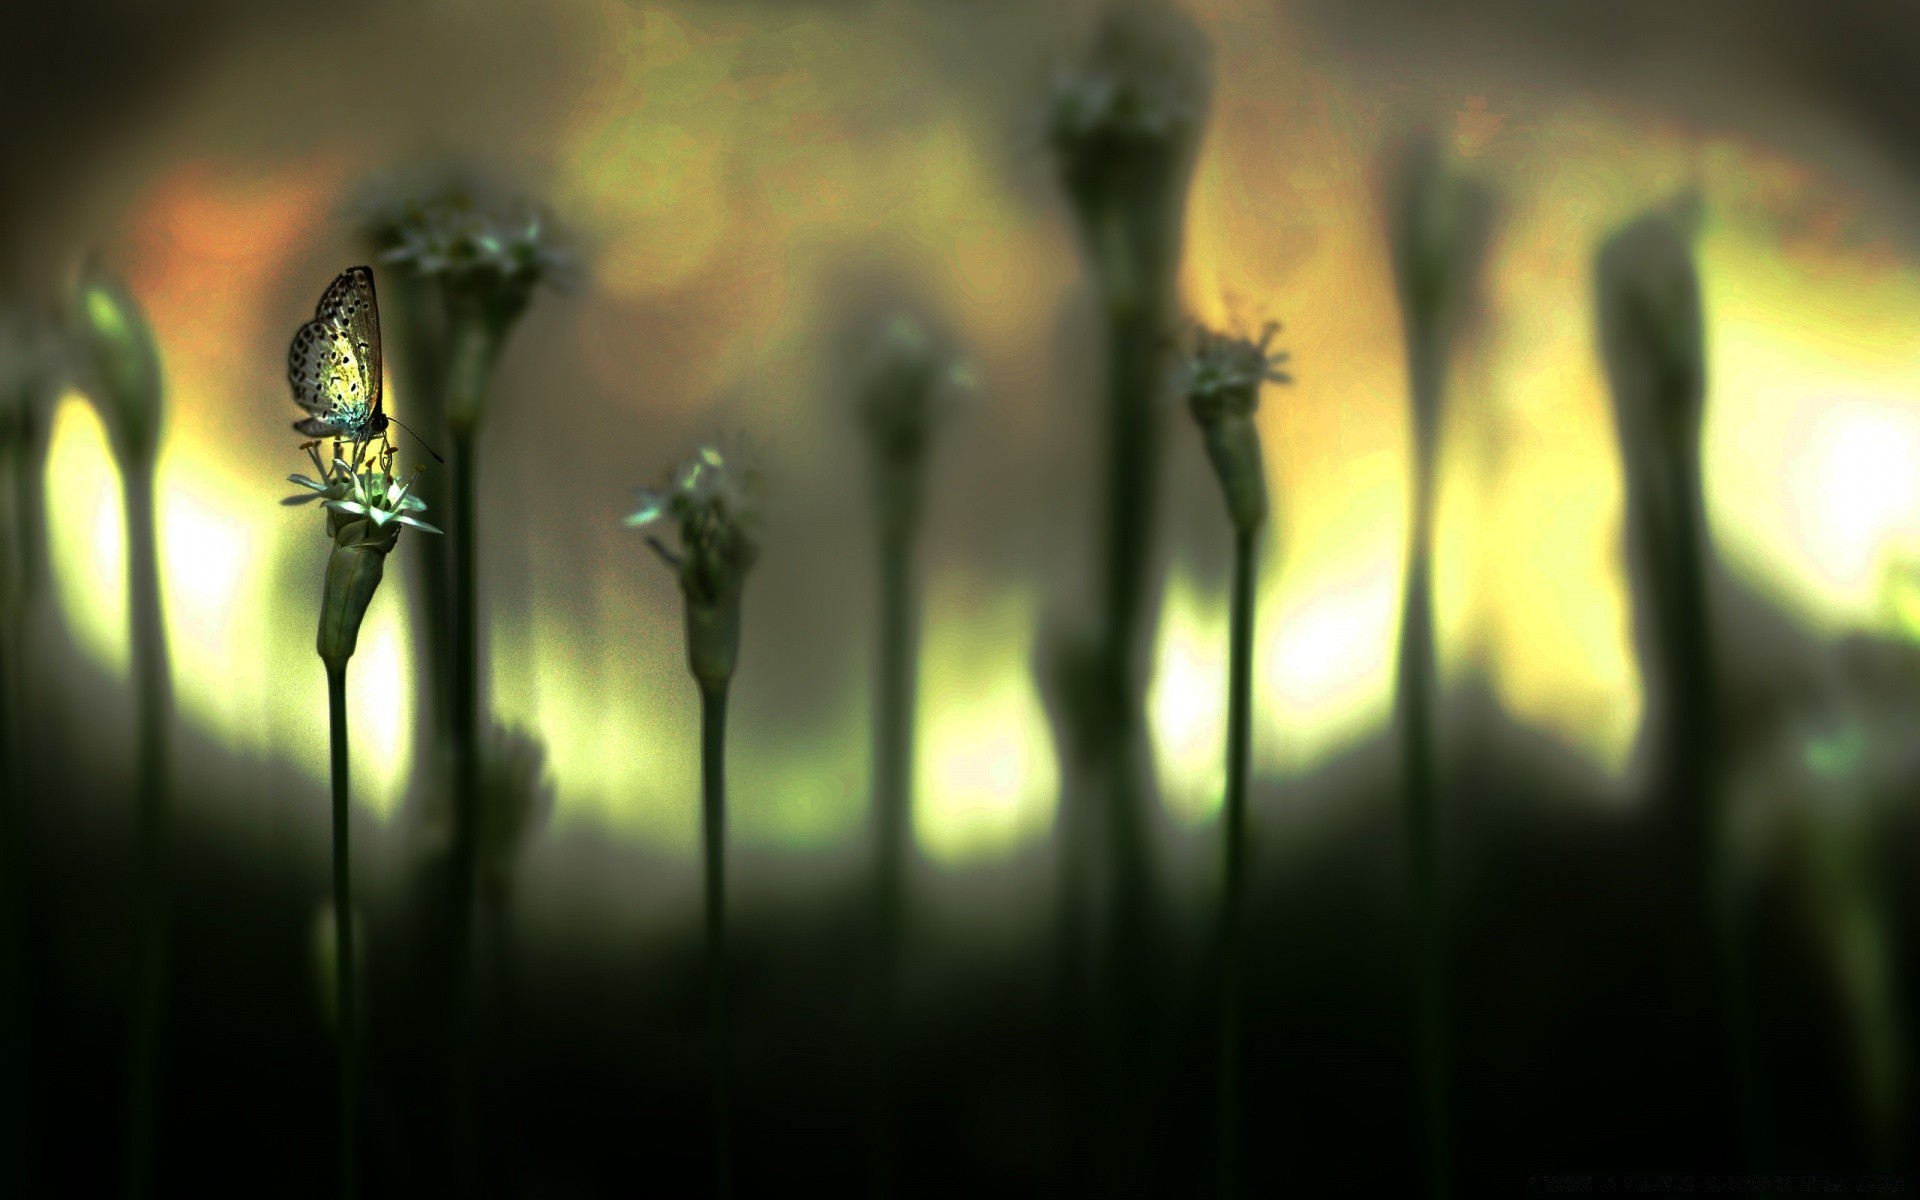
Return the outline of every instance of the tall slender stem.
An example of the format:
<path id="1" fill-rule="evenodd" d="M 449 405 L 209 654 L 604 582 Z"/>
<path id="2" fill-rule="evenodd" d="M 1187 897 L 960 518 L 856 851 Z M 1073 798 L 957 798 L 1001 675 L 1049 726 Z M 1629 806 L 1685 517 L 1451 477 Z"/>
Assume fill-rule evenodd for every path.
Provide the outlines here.
<path id="1" fill-rule="evenodd" d="M 11 1188 L 22 1194 L 33 1194 L 34 1127 L 33 974 L 29 957 L 28 912 L 31 890 L 26 876 L 32 861 L 27 811 L 32 791 L 25 759 L 24 606 L 0 615 L 0 717 L 0 1081 L 0 1190 Z"/>
<path id="2" fill-rule="evenodd" d="M 883 1195 L 891 1189 L 894 1132 L 893 1095 L 897 1056 L 898 978 L 905 896 L 905 873 L 911 835 L 911 788 L 915 702 L 915 616 L 911 594 L 911 537 L 907 531 L 889 528 L 882 534 L 879 555 L 881 625 L 874 723 L 874 781 L 877 858 L 876 882 L 877 936 L 875 1011 L 878 1025 L 875 1107 L 875 1185 Z"/>
<path id="3" fill-rule="evenodd" d="M 459 428 L 453 434 L 454 489 L 451 536 L 453 547 L 453 632 L 452 727 L 455 749 L 453 846 L 454 962 L 461 972 L 455 985 L 464 989 L 464 972 L 469 951 L 477 846 L 476 810 L 479 786 L 478 649 L 474 515 L 475 476 L 473 431 Z"/>
<path id="4" fill-rule="evenodd" d="M 728 1069 L 730 1033 L 726 970 L 725 855 L 725 795 L 724 768 L 727 685 L 723 683 L 702 684 L 702 810 L 706 951 L 709 995 L 716 1196 L 731 1195 L 730 1109 Z"/>
<path id="5" fill-rule="evenodd" d="M 1404 591 L 1398 686 L 1409 860 L 1409 899 L 1414 947 L 1415 1021 L 1421 1084 L 1421 1108 L 1429 1195 L 1438 1198 L 1450 1193 L 1444 949 L 1436 842 L 1436 789 L 1431 703 L 1435 656 L 1431 608 L 1431 553 L 1435 464 L 1435 431 L 1444 364 L 1428 330 L 1415 330 L 1411 372 L 1415 394 L 1414 412 L 1423 422 L 1416 445 L 1410 550 Z"/>
<path id="6" fill-rule="evenodd" d="M 331 747 L 333 892 L 337 1034 L 339 1054 L 340 1194 L 349 1199 L 357 1194 L 356 1112 L 357 1066 L 356 960 L 351 915 L 349 770 L 346 689 L 347 662 L 327 662 Z"/>
<path id="7" fill-rule="evenodd" d="M 1239 1070 L 1243 941 L 1245 903 L 1247 796 L 1250 749 L 1257 528 L 1236 530 L 1230 625 L 1227 752 L 1224 824 L 1225 893 L 1222 910 L 1223 956 L 1219 1058 L 1220 1113 L 1219 1170 L 1220 1194 L 1224 1197 L 1239 1195 Z"/>
<path id="8" fill-rule="evenodd" d="M 471 426 L 456 425 L 453 431 L 453 496 L 451 537 L 453 545 L 452 678 L 451 692 L 454 763 L 447 968 L 449 1121 L 453 1177 L 462 1191 L 470 1192 L 478 1177 L 475 1084 L 476 1072 L 473 1060 L 472 952 L 478 846 L 479 758 L 478 643 L 475 550 L 475 439 Z"/>
<path id="9" fill-rule="evenodd" d="M 129 1196 L 144 1196 L 151 1192 L 166 975 L 166 873 L 169 755 L 167 742 L 170 696 L 154 514 L 154 463 L 151 455 L 127 454 L 123 464 L 132 672 L 136 698 L 136 842 L 135 885 L 136 955 L 132 1049 L 124 1187 Z"/>

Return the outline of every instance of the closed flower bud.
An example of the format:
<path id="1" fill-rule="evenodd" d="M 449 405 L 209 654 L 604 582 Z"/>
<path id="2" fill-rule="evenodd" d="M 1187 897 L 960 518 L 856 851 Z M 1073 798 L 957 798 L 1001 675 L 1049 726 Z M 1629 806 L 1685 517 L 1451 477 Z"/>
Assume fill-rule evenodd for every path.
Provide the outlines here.
<path id="1" fill-rule="evenodd" d="M 357 643 L 357 636 L 367 609 L 382 579 L 386 557 L 398 535 L 396 528 L 389 540 L 335 546 L 328 560 L 316 647 L 321 658 L 330 665 L 343 665 L 353 656 Z"/>
<path id="2" fill-rule="evenodd" d="M 81 274 L 72 296 L 69 323 L 81 383 L 99 409 L 117 449 L 123 454 L 147 460 L 156 449 L 161 420 L 162 386 L 160 363 L 152 335 L 142 310 L 118 280 L 91 267 Z"/>
<path id="3" fill-rule="evenodd" d="M 1689 234 L 1694 215 L 1690 200 L 1682 200 L 1673 211 L 1658 211 L 1636 219 L 1612 235 L 1601 247 L 1596 266 L 1597 303 L 1603 356 L 1617 400 L 1623 432 L 1631 443 L 1653 436 L 1663 444 L 1684 448 L 1699 436 L 1705 392 L 1704 332 L 1700 288 Z"/>

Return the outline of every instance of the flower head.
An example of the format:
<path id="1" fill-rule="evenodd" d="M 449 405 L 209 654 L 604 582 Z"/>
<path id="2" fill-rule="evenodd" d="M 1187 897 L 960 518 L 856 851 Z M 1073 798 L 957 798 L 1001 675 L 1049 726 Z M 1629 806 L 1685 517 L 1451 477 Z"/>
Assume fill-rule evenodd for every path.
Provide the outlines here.
<path id="1" fill-rule="evenodd" d="M 642 528 L 664 518 L 677 526 L 682 550 L 676 554 L 656 538 L 649 539 L 656 552 L 678 571 L 689 598 L 699 603 L 713 604 L 738 587 L 757 555 L 758 502 L 759 480 L 757 472 L 740 465 L 738 450 L 730 457 L 713 443 L 702 445 L 668 473 L 660 487 L 638 489 L 639 507 L 622 522 L 629 528 Z"/>
<path id="2" fill-rule="evenodd" d="M 374 204 L 364 226 L 381 251 L 380 261 L 441 282 L 451 305 L 469 305 L 487 317 L 497 330 L 504 330 L 524 309 L 536 284 L 562 279 L 574 269 L 571 256 L 558 247 L 550 218 L 535 204 L 474 181 L 444 179 L 430 183 L 396 186 Z"/>
<path id="3" fill-rule="evenodd" d="M 1271 343 L 1280 326 L 1274 321 L 1265 325 L 1258 340 L 1217 333 L 1201 327 L 1195 330 L 1193 348 L 1179 367 L 1179 390 L 1188 402 L 1196 419 L 1205 425 L 1233 417 L 1251 417 L 1258 408 L 1259 390 L 1264 382 L 1292 383 L 1292 379 L 1279 368 L 1291 357 L 1287 352 L 1270 350 Z"/>
<path id="4" fill-rule="evenodd" d="M 695 676 L 704 684 L 719 684 L 730 678 L 737 651 L 739 602 L 745 577 L 758 554 L 759 474 L 741 465 L 739 451 L 728 454 L 712 443 L 703 445 L 669 472 L 661 486 L 638 490 L 640 506 L 623 521 L 628 528 L 643 528 L 663 520 L 676 525 L 681 548 L 676 552 L 656 537 L 649 537 L 650 546 L 678 575 L 687 603 L 690 659 Z"/>
<path id="5" fill-rule="evenodd" d="M 941 412 L 937 401 L 943 384 L 965 385 L 966 370 L 928 328 L 909 314 L 898 313 L 886 322 L 872 352 L 859 395 L 859 415 L 878 453 L 886 457 L 914 459 L 923 454 L 931 431 Z"/>
<path id="6" fill-rule="evenodd" d="M 442 531 L 412 515 L 426 510 L 426 503 L 412 494 L 412 480 L 403 483 L 392 473 L 390 457 L 383 453 L 376 455 L 367 442 L 353 443 L 352 461 L 336 456 L 324 466 L 315 441 L 304 446 L 320 477 L 316 479 L 297 472 L 288 476 L 289 481 L 307 490 L 283 500 L 284 505 L 295 506 L 319 501 L 328 512 L 328 531 L 339 546 L 383 544 L 389 550 L 403 525 L 433 534 Z"/>
<path id="7" fill-rule="evenodd" d="M 1137 5 L 1116 9 L 1102 26 L 1087 54 L 1076 62 L 1057 65 L 1051 79 L 1045 117 L 1046 136 L 1057 157 L 1070 197 L 1083 206 L 1115 201 L 1155 205 L 1163 188 L 1177 178 L 1178 164 L 1191 144 L 1204 110 L 1206 88 L 1200 50 L 1181 45 L 1192 40 L 1192 30 L 1171 13 Z"/>
<path id="8" fill-rule="evenodd" d="M 932 434 L 948 406 L 943 402 L 956 390 L 971 387 L 971 375 L 948 345 L 914 317 L 899 312 L 886 322 L 866 362 L 857 395 L 858 416 L 867 434 L 873 455 L 874 500 L 883 533 L 891 540 L 903 539 L 918 522 L 923 486 L 924 464 Z"/>
<path id="9" fill-rule="evenodd" d="M 1291 378 L 1278 368 L 1290 356 L 1269 349 L 1278 323 L 1268 323 L 1258 341 L 1197 328 L 1193 348 L 1178 369 L 1178 386 L 1202 432 L 1208 454 L 1223 487 L 1230 515 L 1237 529 L 1250 532 L 1264 520 L 1267 508 L 1265 476 L 1257 426 L 1253 419 L 1258 407 L 1260 389 L 1265 382 L 1291 383 Z"/>

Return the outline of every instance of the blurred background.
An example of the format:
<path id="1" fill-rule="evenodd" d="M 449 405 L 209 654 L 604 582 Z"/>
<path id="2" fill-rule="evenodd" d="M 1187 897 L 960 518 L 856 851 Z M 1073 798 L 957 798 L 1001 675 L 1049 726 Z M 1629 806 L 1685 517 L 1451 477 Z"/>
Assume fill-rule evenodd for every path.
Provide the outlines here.
<path id="1" fill-rule="evenodd" d="M 537 294 L 501 354 L 479 447 L 478 598 L 486 710 L 538 740 L 552 809 L 514 867 L 509 985 L 488 995 L 474 1137 L 428 1085 L 430 1004 L 410 983 L 420 861 L 446 833 L 431 793 L 421 601 L 404 537 L 350 672 L 356 892 L 366 935 L 366 1183 L 372 1194 L 453 1194 L 444 1159 L 473 1157 L 489 1195 L 701 1194 L 707 1141 L 699 951 L 698 718 L 675 579 L 618 520 L 663 467 L 712 435 L 743 433 L 767 476 L 762 555 L 748 584 L 729 743 L 738 1185 L 744 1195 L 868 1189 L 872 1121 L 864 998 L 875 590 L 867 450 L 855 423 L 849 336 L 886 304 L 913 308 L 961 348 L 967 376 L 931 451 L 919 564 L 924 597 L 893 1185 L 900 1194 L 1087 1194 L 1065 1075 L 1056 929 L 1062 768 L 1036 663 L 1045 630 L 1093 604 L 1102 407 L 1100 311 L 1044 133 L 1049 67 L 1086 45 L 1103 6 L 983 0 L 150 5 L 91 0 L 0 17 L 0 306 L 51 312 L 85 257 L 118 273 L 149 318 L 166 380 L 154 510 L 174 708 L 171 953 L 154 1177 L 159 1194 L 323 1194 L 333 1187 L 333 1072 L 315 949 L 329 892 L 325 676 L 311 650 L 325 545 L 314 513 L 278 506 L 301 456 L 284 378 L 286 343 L 335 273 L 365 260 L 368 198 L 450 164 L 537 200 L 580 268 Z M 1249 1194 L 1422 1189 L 1392 711 L 1412 461 L 1405 343 L 1379 189 L 1380 158 L 1402 131 L 1425 126 L 1499 201 L 1475 320 L 1453 355 L 1440 442 L 1434 580 L 1443 861 L 1452 922 L 1451 1169 L 1463 1196 L 1523 1190 L 1535 1175 L 1911 1171 L 1920 702 L 1920 130 L 1911 105 L 1920 11 L 1862 0 L 1545 5 L 1501 0 L 1182 0 L 1212 62 L 1176 272 L 1180 317 L 1245 334 L 1279 320 L 1293 378 L 1259 410 L 1272 502 L 1258 596 L 1242 1172 Z M 122 477 L 97 408 L 66 386 L 49 389 L 27 475 L 45 520 L 9 666 L 22 785 L 10 797 L 17 907 L 8 1158 L 28 1194 L 90 1195 L 116 1186 L 132 948 L 133 732 Z M 1737 1096 L 1678 1069 L 1700 1029 L 1673 1016 L 1649 830 L 1649 707 L 1625 533 L 1622 452 L 1595 329 L 1594 252 L 1611 230 L 1685 188 L 1696 189 L 1707 386 L 1701 465 L 1727 737 L 1725 791 L 1758 1064 Z M 1147 691 L 1158 961 L 1144 1194 L 1212 1188 L 1211 926 L 1218 899 L 1231 539 L 1192 423 L 1169 402 L 1151 567 L 1158 591 Z M 388 326 L 388 411 L 409 418 L 403 346 Z"/>

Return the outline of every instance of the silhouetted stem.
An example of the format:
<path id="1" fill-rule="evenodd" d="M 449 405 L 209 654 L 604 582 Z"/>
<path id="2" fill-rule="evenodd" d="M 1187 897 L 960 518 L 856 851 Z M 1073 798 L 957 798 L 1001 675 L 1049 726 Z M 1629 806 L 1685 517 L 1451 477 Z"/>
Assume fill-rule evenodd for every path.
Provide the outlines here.
<path id="1" fill-rule="evenodd" d="M 1092 771 L 1103 807 L 1114 881 L 1112 919 L 1106 946 L 1105 1014 L 1096 1024 L 1107 1042 L 1104 1055 L 1113 1077 L 1100 1092 L 1111 1146 L 1104 1163 L 1117 1183 L 1135 1170 L 1144 1147 L 1139 1048 L 1142 1044 L 1151 903 L 1142 779 L 1144 718 L 1140 654 L 1148 592 L 1152 513 L 1158 492 L 1157 388 L 1161 380 L 1161 254 L 1141 244 L 1154 222 L 1115 208 L 1094 219 L 1095 259 L 1106 307 L 1107 386 L 1102 637 Z"/>
<path id="2" fill-rule="evenodd" d="M 724 771 L 727 684 L 711 683 L 702 685 L 702 811 L 706 948 L 710 1015 L 713 1119 L 716 1196 L 731 1195 L 730 1110 L 728 1067 L 730 1034 L 726 969 L 725 854 L 725 794 Z"/>
<path id="3" fill-rule="evenodd" d="M 0 1040 L 0 1190 L 11 1188 L 23 1195 L 34 1193 L 31 1165 L 34 1155 L 34 1086 L 31 999 L 32 973 L 28 955 L 27 916 L 29 888 L 25 877 L 32 859 L 27 837 L 28 774 L 25 761 L 24 653 L 24 611 L 7 613 L 0 648 Z"/>
<path id="4" fill-rule="evenodd" d="M 1725 1052 L 1749 1164 L 1765 1170 L 1769 1161 L 1764 1102 L 1736 903 L 1730 894 L 1727 866 L 1719 850 L 1722 741 L 1717 687 L 1718 673 L 1707 594 L 1707 527 L 1697 434 L 1662 453 L 1667 493 L 1676 500 L 1670 530 L 1672 552 L 1667 657 L 1674 674 L 1671 687 L 1676 703 L 1672 819 L 1686 904 L 1698 929 L 1711 991 L 1727 1024 Z"/>
<path id="5" fill-rule="evenodd" d="M 125 1188 L 129 1195 L 144 1196 L 152 1190 L 161 1035 L 166 990 L 167 854 L 170 689 L 158 567 L 154 507 L 154 465 L 151 455 L 129 455 L 123 465 L 131 656 L 136 705 L 136 810 L 135 887 L 136 952 Z"/>
<path id="6" fill-rule="evenodd" d="M 1445 357 L 1431 344 L 1431 330 L 1417 329 L 1413 334 L 1411 369 L 1417 430 L 1411 536 L 1403 605 L 1398 687 L 1409 856 L 1409 897 L 1414 948 L 1415 1019 L 1421 1087 L 1421 1110 L 1430 1197 L 1444 1197 L 1450 1193 L 1445 960 L 1436 842 L 1436 789 L 1431 700 L 1435 662 L 1431 601 L 1431 554 L 1437 423 Z"/>
<path id="7" fill-rule="evenodd" d="M 339 1057 L 340 1195 L 350 1198 L 357 1194 L 356 1110 L 357 1066 L 356 960 L 351 915 L 349 770 L 346 689 L 346 661 L 327 663 L 331 750 L 333 895 L 337 1032 Z"/>
<path id="8" fill-rule="evenodd" d="M 1230 626 L 1226 784 L 1224 811 L 1225 892 L 1222 906 L 1223 956 L 1219 1058 L 1219 1184 L 1222 1197 L 1239 1195 L 1240 1045 L 1243 933 L 1245 916 L 1247 795 L 1250 751 L 1257 528 L 1236 530 Z"/>
<path id="9" fill-rule="evenodd" d="M 454 1179 L 472 1182 L 478 1169 L 472 1159 L 478 1149 L 474 1126 L 475 1112 L 471 980 L 478 844 L 477 813 L 480 778 L 478 719 L 478 649 L 474 512 L 475 483 L 474 438 L 470 428 L 453 431 L 453 504 L 450 534 L 453 544 L 452 728 L 454 757 L 448 937 L 448 1074 Z"/>
<path id="10" fill-rule="evenodd" d="M 880 637 L 874 720 L 874 781 L 877 858 L 876 881 L 877 945 L 876 979 L 877 1056 L 876 1111 L 876 1185 L 883 1194 L 890 1188 L 895 1123 L 892 1110 L 898 1034 L 898 977 L 905 898 L 904 879 L 911 841 L 911 793 L 916 664 L 915 635 L 916 618 L 911 592 L 911 534 L 890 528 L 882 537 L 879 551 Z"/>

